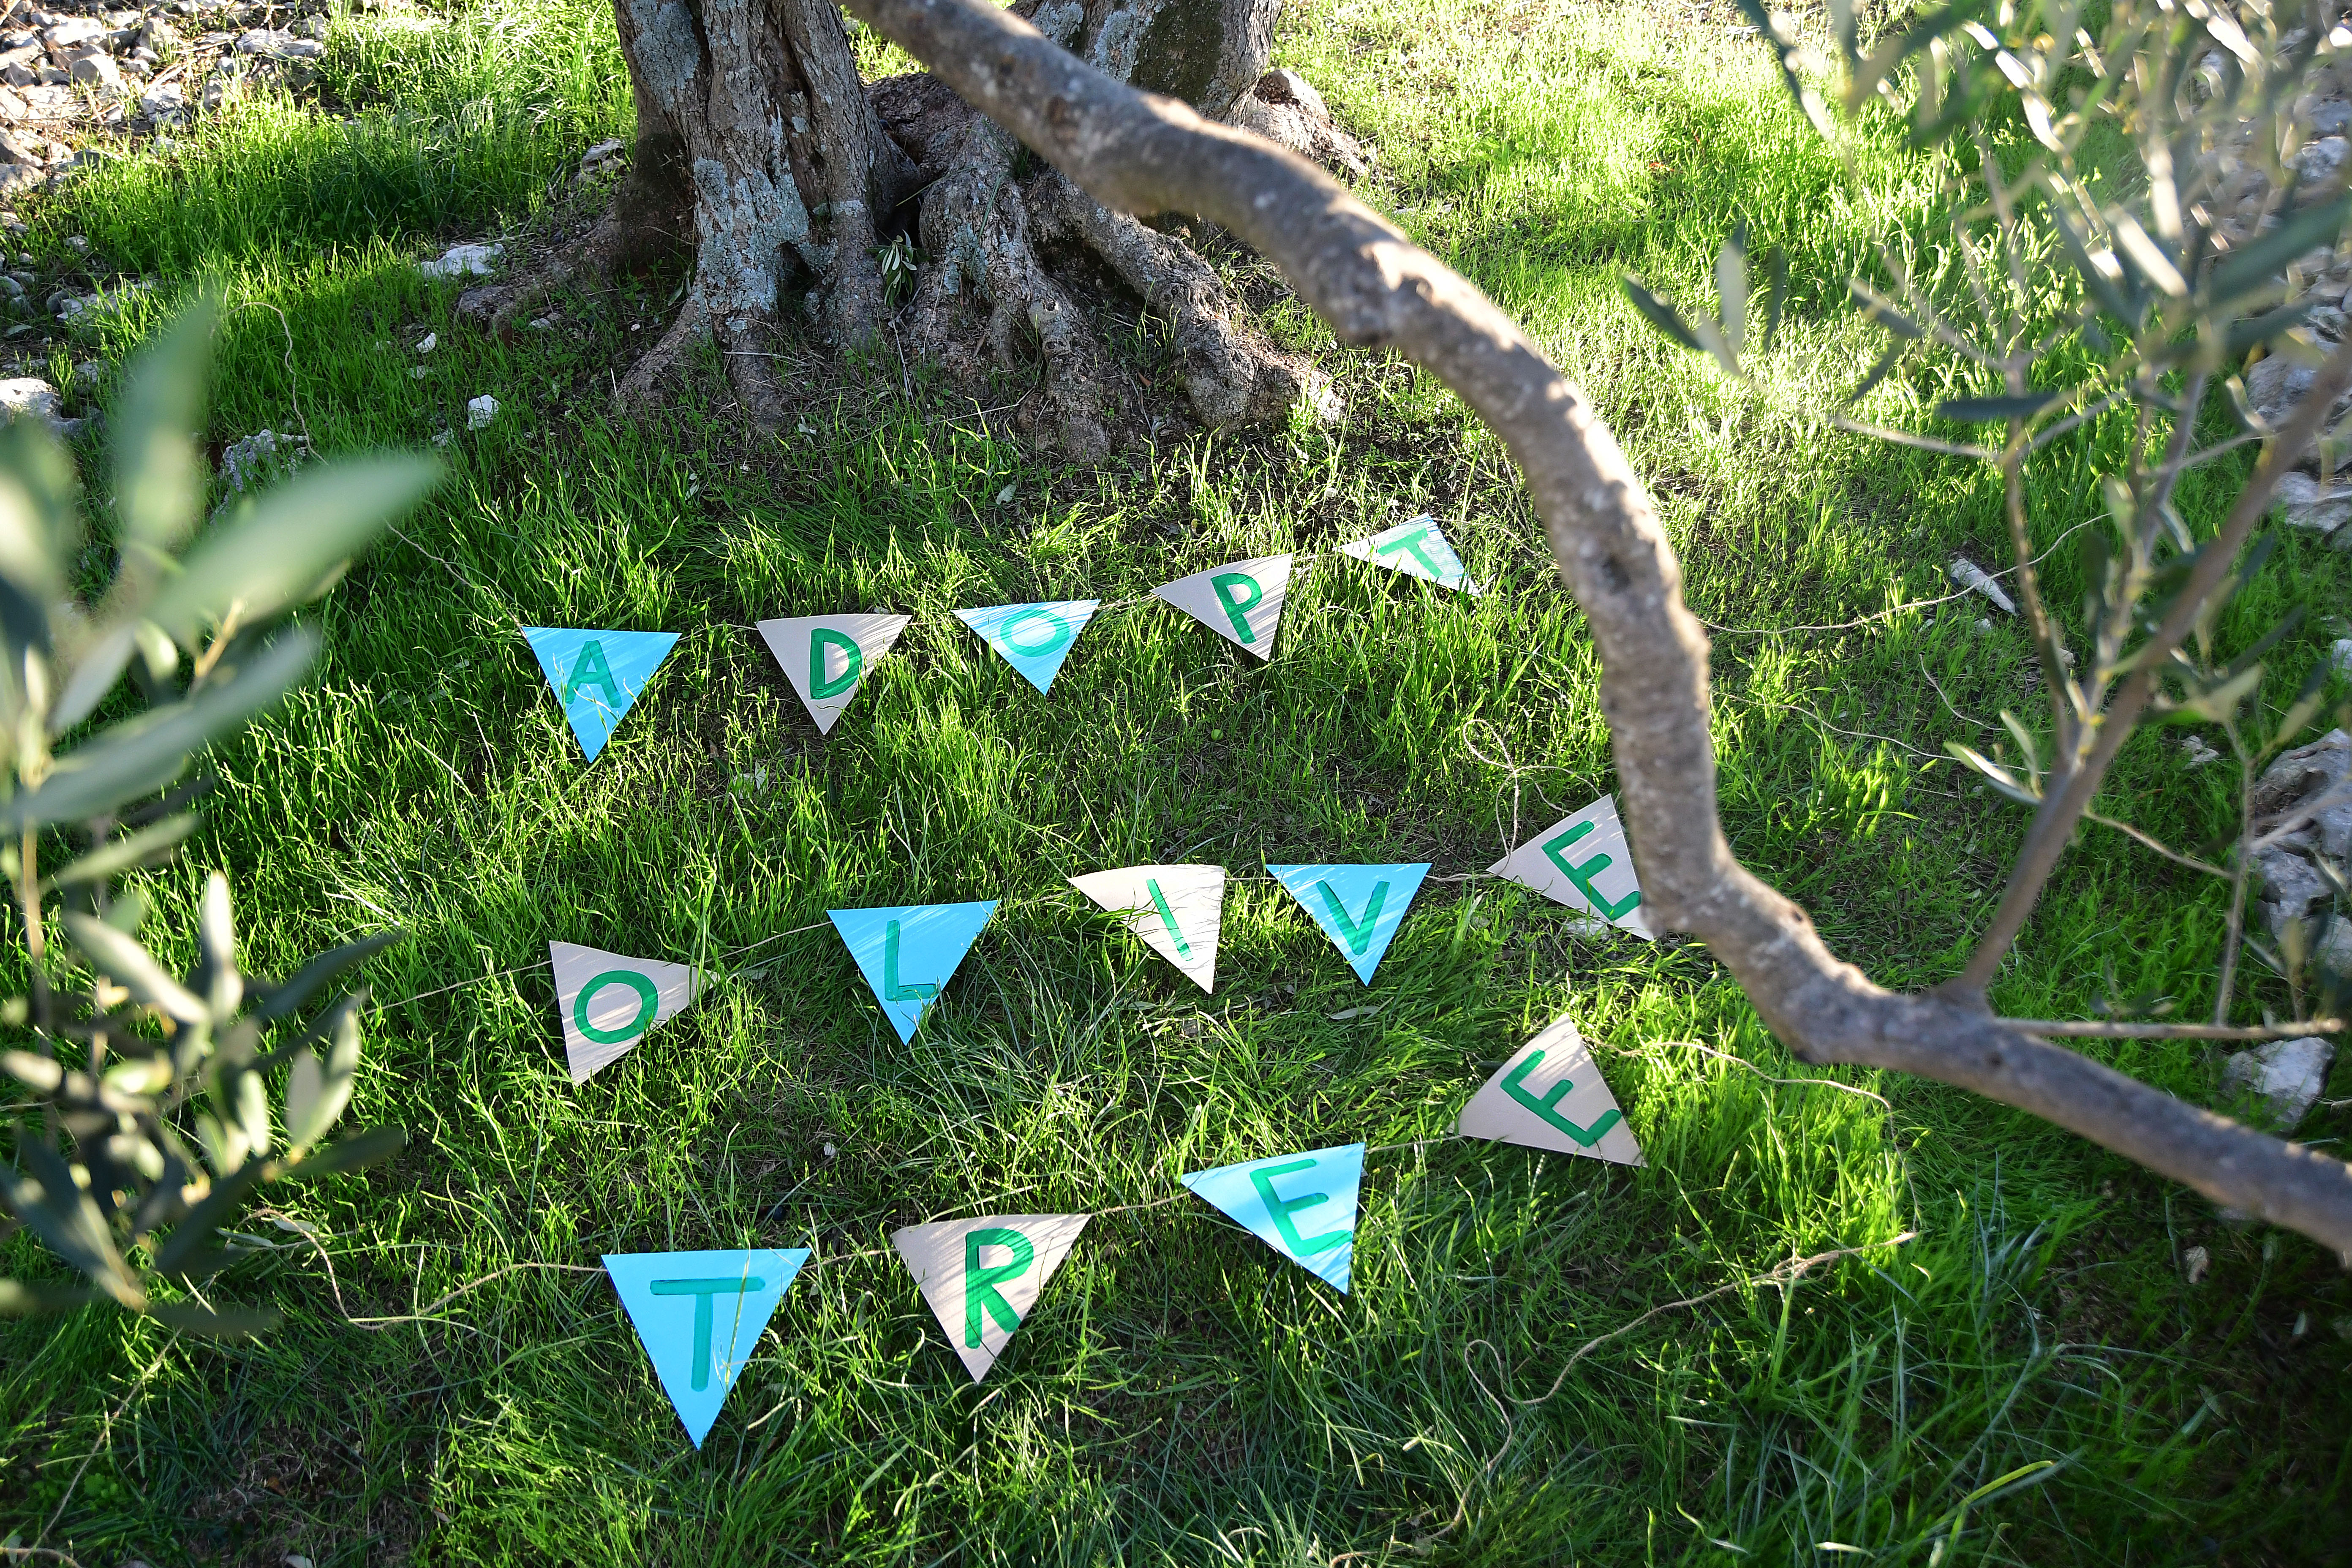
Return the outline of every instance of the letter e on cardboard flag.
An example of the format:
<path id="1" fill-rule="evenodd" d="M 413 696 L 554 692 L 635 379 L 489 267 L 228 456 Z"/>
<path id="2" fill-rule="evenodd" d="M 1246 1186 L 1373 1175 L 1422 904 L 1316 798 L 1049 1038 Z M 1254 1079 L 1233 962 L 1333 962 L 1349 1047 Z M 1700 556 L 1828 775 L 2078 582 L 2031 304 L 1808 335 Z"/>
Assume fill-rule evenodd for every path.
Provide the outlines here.
<path id="1" fill-rule="evenodd" d="M 1349 1290 L 1353 1239 L 1366 1144 L 1359 1143 L 1242 1163 L 1182 1176 L 1185 1187 L 1220 1209 L 1275 1249 L 1343 1293 Z"/>
<path id="2" fill-rule="evenodd" d="M 1562 1016 L 1518 1050 L 1473 1097 L 1456 1123 L 1458 1134 L 1634 1165 L 1645 1163 L 1636 1142 L 1580 1032 L 1570 1018 Z"/>
<path id="3" fill-rule="evenodd" d="M 1642 897 L 1626 838 L 1612 796 L 1604 796 L 1540 833 L 1490 868 L 1491 873 L 1535 889 L 1554 901 L 1580 910 L 1649 941 L 1654 938 L 1641 912 Z"/>

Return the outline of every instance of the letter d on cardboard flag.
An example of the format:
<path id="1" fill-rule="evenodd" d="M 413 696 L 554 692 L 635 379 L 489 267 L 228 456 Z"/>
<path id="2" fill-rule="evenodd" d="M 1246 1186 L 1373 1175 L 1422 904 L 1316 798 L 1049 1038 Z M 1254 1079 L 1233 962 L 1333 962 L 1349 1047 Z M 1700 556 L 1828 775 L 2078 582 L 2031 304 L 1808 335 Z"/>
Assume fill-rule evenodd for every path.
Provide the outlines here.
<path id="1" fill-rule="evenodd" d="M 1642 898 L 1626 838 L 1612 796 L 1605 796 L 1547 828 L 1490 868 L 1490 873 L 1528 887 L 1557 902 L 1589 912 L 1646 940 L 1654 940 L 1641 912 Z"/>
<path id="2" fill-rule="evenodd" d="M 1340 950 L 1363 984 L 1369 984 L 1431 866 L 1430 862 L 1385 865 L 1267 865 L 1266 868 L 1298 901 Z"/>
<path id="3" fill-rule="evenodd" d="M 830 729 L 855 697 L 868 666 L 887 653 L 912 618 L 907 615 L 851 614 L 761 620 L 756 626 L 823 734 Z"/>
<path id="4" fill-rule="evenodd" d="M 1151 865 L 1101 871 L 1070 879 L 1071 884 L 1103 909 L 1122 915 L 1129 930 L 1207 992 L 1213 993 L 1226 874 L 1223 866 Z"/>
<path id="5" fill-rule="evenodd" d="M 1090 1216 L 1082 1214 L 993 1216 L 908 1226 L 890 1237 L 974 1383 L 983 1380 L 1037 1299 L 1045 1283 L 1059 1268 Z"/>
<path id="6" fill-rule="evenodd" d="M 903 1042 L 910 1040 L 923 1016 L 945 987 L 999 902 L 993 900 L 969 903 L 828 910 L 828 915 Z"/>
<path id="7" fill-rule="evenodd" d="M 1044 695 L 1098 605 L 1098 599 L 1010 605 L 953 611 L 956 616 L 980 636 Z"/>
<path id="8" fill-rule="evenodd" d="M 770 1317 L 810 1253 L 807 1249 L 604 1254 L 602 1260 L 667 1393 L 697 1449 L 700 1447 L 732 1385 L 753 1352 Z"/>
<path id="9" fill-rule="evenodd" d="M 1578 1029 L 1563 1016 L 1519 1050 L 1477 1091 L 1461 1115 L 1456 1130 L 1459 1134 L 1634 1165 L 1644 1163 L 1636 1142 Z"/>
<path id="10" fill-rule="evenodd" d="M 576 1085 L 626 1053 L 653 1028 L 673 1017 L 692 1002 L 697 987 L 695 972 L 687 965 L 633 957 L 566 942 L 550 942 L 557 1004 L 572 1079 Z"/>
<path id="11" fill-rule="evenodd" d="M 1224 1166 L 1182 1176 L 1184 1184 L 1278 1251 L 1343 1293 L 1349 1289 L 1352 1245 L 1366 1144 L 1358 1143 Z"/>
<path id="12" fill-rule="evenodd" d="M 1239 561 L 1155 587 L 1152 594 L 1188 614 L 1262 660 L 1270 659 L 1294 558 L 1286 555 Z"/>
<path id="13" fill-rule="evenodd" d="M 677 634 L 527 626 L 522 631 L 588 760 L 593 761 L 677 640 Z"/>

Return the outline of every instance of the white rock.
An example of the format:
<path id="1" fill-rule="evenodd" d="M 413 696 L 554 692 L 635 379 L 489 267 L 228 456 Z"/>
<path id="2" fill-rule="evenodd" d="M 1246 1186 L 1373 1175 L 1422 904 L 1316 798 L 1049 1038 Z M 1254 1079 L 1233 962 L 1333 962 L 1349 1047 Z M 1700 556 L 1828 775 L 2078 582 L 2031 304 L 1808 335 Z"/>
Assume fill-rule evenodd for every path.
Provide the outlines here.
<path id="1" fill-rule="evenodd" d="M 419 263 L 420 271 L 431 278 L 452 279 L 469 276 L 488 276 L 494 270 L 494 264 L 502 253 L 502 246 L 493 243 L 468 243 L 453 246 L 436 259 Z"/>
<path id="2" fill-rule="evenodd" d="M 123 80 L 121 67 L 110 56 L 101 53 L 91 53 L 75 57 L 69 68 L 70 79 L 78 84 L 120 89 Z"/>
<path id="3" fill-rule="evenodd" d="M 2352 675 L 2352 637 L 2336 639 L 2331 647 L 2331 665 L 2335 671 L 2340 674 Z"/>
<path id="4" fill-rule="evenodd" d="M 1996 580 L 1970 561 L 1962 556 L 1954 560 L 1948 569 L 1950 579 L 1964 590 L 1976 592 L 1987 598 L 2005 612 L 2013 615 L 2017 606 Z"/>
<path id="5" fill-rule="evenodd" d="M 185 115 L 187 104 L 184 89 L 178 80 L 148 89 L 140 95 L 139 110 L 152 120 L 175 119 Z"/>
<path id="6" fill-rule="evenodd" d="M 412 378 L 420 381 L 425 379 L 430 374 L 428 367 L 422 365 L 417 365 L 411 368 L 410 372 Z"/>
<path id="7" fill-rule="evenodd" d="M 614 139 L 594 144 L 583 154 L 578 169 L 579 176 L 584 179 L 602 173 L 625 152 L 627 146 L 622 140 Z"/>
<path id="8" fill-rule="evenodd" d="M 2193 1287 L 2199 1283 L 2210 1268 L 2210 1259 L 2209 1250 L 2201 1246 L 2189 1247 L 2184 1256 L 2185 1273 L 2187 1283 Z"/>
<path id="9" fill-rule="evenodd" d="M 2271 1125 L 2284 1132 L 2300 1122 L 2322 1092 L 2335 1048 L 2320 1037 L 2307 1037 L 2278 1042 L 2232 1055 L 2224 1064 L 2221 1085 L 2225 1100 L 2251 1094 L 2260 1099 Z"/>
<path id="10" fill-rule="evenodd" d="M 2273 515 L 2287 526 L 2314 530 L 2329 535 L 2352 518 L 2352 486 L 2323 487 L 2315 477 L 2295 469 L 2282 477 L 2274 492 Z"/>
<path id="11" fill-rule="evenodd" d="M 2297 152 L 2294 162 L 2304 181 L 2316 181 L 2333 174 L 2342 166 L 2352 147 L 2342 135 L 2329 135 L 2314 140 Z"/>
<path id="12" fill-rule="evenodd" d="M 256 58 L 279 60 L 305 60 L 320 58 L 325 52 L 325 46 L 314 39 L 299 37 L 288 31 L 255 27 L 236 38 L 234 47 L 236 53 Z"/>
<path id="13" fill-rule="evenodd" d="M 415 352 L 421 355 L 431 353 L 437 346 L 437 332 L 428 332 L 415 346 Z"/>
<path id="14" fill-rule="evenodd" d="M 45 380 L 35 376 L 0 380 L 0 409 L 10 418 L 25 415 L 37 416 L 55 424 L 62 412 L 59 391 Z"/>
<path id="15" fill-rule="evenodd" d="M 2186 757 L 2186 765 L 2193 768 L 2202 766 L 2221 759 L 2221 754 L 2209 744 L 2202 737 L 2191 734 L 2181 742 Z"/>
<path id="16" fill-rule="evenodd" d="M 488 426 L 497 416 L 499 405 L 494 397 L 487 394 L 470 399 L 467 405 L 468 430 L 478 430 Z"/>

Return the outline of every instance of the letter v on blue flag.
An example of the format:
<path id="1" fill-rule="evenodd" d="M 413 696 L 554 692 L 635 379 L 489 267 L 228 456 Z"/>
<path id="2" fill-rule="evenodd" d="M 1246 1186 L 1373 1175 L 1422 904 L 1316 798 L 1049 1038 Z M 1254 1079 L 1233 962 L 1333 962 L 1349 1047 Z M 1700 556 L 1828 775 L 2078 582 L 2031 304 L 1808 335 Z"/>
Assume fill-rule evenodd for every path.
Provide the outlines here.
<path id="1" fill-rule="evenodd" d="M 593 761 L 677 640 L 677 634 L 527 626 L 521 629 L 588 760 Z"/>
<path id="2" fill-rule="evenodd" d="M 605 1254 L 602 1259 L 655 1370 L 696 1447 L 699 1448 L 734 1383 L 755 1350 L 769 1319 L 810 1253 L 807 1248 Z"/>
<path id="3" fill-rule="evenodd" d="M 953 611 L 956 616 L 979 635 L 1044 695 L 1046 691 L 1100 601 L 1087 600 L 1009 605 Z"/>
<path id="4" fill-rule="evenodd" d="M 940 996 L 999 902 L 992 900 L 968 903 L 828 910 L 828 915 L 903 1043 L 911 1039 L 926 1012 Z"/>
<path id="5" fill-rule="evenodd" d="M 1432 864 L 1424 863 L 1379 865 L 1267 865 L 1266 869 L 1289 890 L 1343 953 L 1363 984 L 1369 984 Z"/>
<path id="6" fill-rule="evenodd" d="M 1353 1237 L 1358 1217 L 1358 1195 L 1367 1145 L 1359 1143 L 1244 1163 L 1183 1175 L 1182 1184 L 1286 1257 L 1342 1292 L 1349 1291 Z"/>

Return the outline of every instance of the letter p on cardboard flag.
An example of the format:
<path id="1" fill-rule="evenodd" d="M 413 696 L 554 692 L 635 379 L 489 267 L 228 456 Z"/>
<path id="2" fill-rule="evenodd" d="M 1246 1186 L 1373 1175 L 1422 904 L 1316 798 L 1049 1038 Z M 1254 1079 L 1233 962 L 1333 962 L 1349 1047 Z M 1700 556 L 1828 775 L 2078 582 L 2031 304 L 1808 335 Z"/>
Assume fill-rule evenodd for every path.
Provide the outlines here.
<path id="1" fill-rule="evenodd" d="M 1580 1034 L 1569 1017 L 1562 1016 L 1518 1050 L 1474 1096 L 1456 1123 L 1459 1134 L 1633 1165 L 1644 1164 L 1636 1142 Z"/>
<path id="2" fill-rule="evenodd" d="M 1349 1289 L 1353 1237 L 1358 1216 L 1358 1195 L 1367 1145 L 1359 1143 L 1233 1164 L 1182 1176 L 1183 1184 L 1280 1253 L 1345 1294 Z"/>
<path id="3" fill-rule="evenodd" d="M 677 634 L 627 631 L 525 626 L 522 631 L 588 761 L 596 757 L 677 640 Z"/>
<path id="4" fill-rule="evenodd" d="M 1489 868 L 1491 873 L 1535 889 L 1554 901 L 1580 910 L 1649 941 L 1654 939 L 1640 911 L 1643 900 L 1626 838 L 1612 796 L 1605 796 L 1546 829 Z"/>
<path id="5" fill-rule="evenodd" d="M 751 1250 L 607 1254 L 602 1259 L 655 1370 L 697 1449 L 700 1447 L 733 1384 L 754 1352 L 769 1319 L 810 1253 L 807 1249 Z"/>
<path id="6" fill-rule="evenodd" d="M 1261 660 L 1270 660 L 1294 558 L 1288 554 L 1244 560 L 1176 580 L 1151 590 L 1155 595 L 1189 615 Z"/>
<path id="7" fill-rule="evenodd" d="M 550 942 L 558 1009 L 572 1082 L 578 1084 L 626 1053 L 652 1029 L 674 1016 L 692 1002 L 697 987 L 696 973 L 687 965 L 633 957 L 572 943 Z"/>
<path id="8" fill-rule="evenodd" d="M 953 1348 L 975 1384 L 985 1378 L 1017 1328 L 1034 1305 L 1045 1282 L 1059 1268 L 1090 1216 L 1081 1214 L 992 1216 L 907 1226 L 889 1238 L 916 1279 Z"/>
<path id="9" fill-rule="evenodd" d="M 756 626 L 823 734 L 828 731 L 856 696 L 866 668 L 888 651 L 911 619 L 908 616 L 873 613 L 768 619 Z"/>

